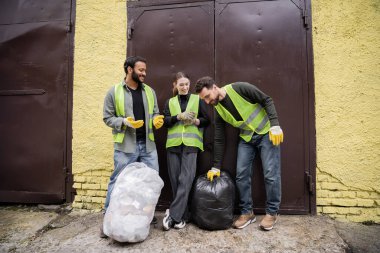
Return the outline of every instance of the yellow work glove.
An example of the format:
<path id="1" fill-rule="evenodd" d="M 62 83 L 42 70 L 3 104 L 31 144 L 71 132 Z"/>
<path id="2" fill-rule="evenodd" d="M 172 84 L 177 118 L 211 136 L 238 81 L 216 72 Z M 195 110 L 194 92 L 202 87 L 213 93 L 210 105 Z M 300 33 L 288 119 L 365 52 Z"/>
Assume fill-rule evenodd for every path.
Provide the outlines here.
<path id="1" fill-rule="evenodd" d="M 273 145 L 277 146 L 278 145 L 283 142 L 284 135 L 282 130 L 280 126 L 272 126 L 269 131 L 269 138 L 271 142 L 272 140 Z"/>
<path id="2" fill-rule="evenodd" d="M 144 125 L 144 121 L 143 120 L 139 120 L 135 121 L 132 117 L 126 117 L 128 118 L 124 118 L 123 121 L 124 125 L 129 126 L 127 127 L 136 128 L 134 129 L 142 127 Z"/>
<path id="3" fill-rule="evenodd" d="M 162 127 L 164 123 L 163 118 L 165 117 L 162 115 L 158 115 L 160 116 L 156 116 L 153 120 L 153 124 L 156 129 L 158 129 Z"/>
<path id="4" fill-rule="evenodd" d="M 207 179 L 212 182 L 214 177 L 217 176 L 215 177 L 220 177 L 220 170 L 214 167 L 210 169 L 207 173 Z"/>

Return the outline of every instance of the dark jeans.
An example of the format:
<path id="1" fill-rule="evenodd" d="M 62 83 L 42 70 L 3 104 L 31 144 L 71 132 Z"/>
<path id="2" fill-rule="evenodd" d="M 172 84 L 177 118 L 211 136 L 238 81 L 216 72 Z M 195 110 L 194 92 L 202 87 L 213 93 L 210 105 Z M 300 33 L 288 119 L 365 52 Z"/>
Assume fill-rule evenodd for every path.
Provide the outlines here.
<path id="1" fill-rule="evenodd" d="M 159 172 L 158 158 L 157 151 L 155 150 L 151 152 L 146 152 L 146 146 L 145 141 L 138 141 L 136 144 L 136 149 L 135 153 L 125 153 L 114 149 L 114 170 L 110 178 L 110 181 L 108 185 L 108 189 L 106 197 L 105 205 L 105 209 L 107 210 L 110 200 L 114 185 L 116 181 L 118 176 L 125 167 L 130 164 L 136 162 L 141 162 L 145 164 L 149 167 Z"/>
<path id="2" fill-rule="evenodd" d="M 246 214 L 252 211 L 253 203 L 252 199 L 251 180 L 253 170 L 252 165 L 256 154 L 260 155 L 262 162 L 266 194 L 266 213 L 273 215 L 278 212 L 281 200 L 281 179 L 280 156 L 280 146 L 274 146 L 269 139 L 269 134 L 263 135 L 254 135 L 249 142 L 240 139 L 238 147 L 236 182 L 237 189 L 239 194 L 239 206 L 242 214 Z"/>

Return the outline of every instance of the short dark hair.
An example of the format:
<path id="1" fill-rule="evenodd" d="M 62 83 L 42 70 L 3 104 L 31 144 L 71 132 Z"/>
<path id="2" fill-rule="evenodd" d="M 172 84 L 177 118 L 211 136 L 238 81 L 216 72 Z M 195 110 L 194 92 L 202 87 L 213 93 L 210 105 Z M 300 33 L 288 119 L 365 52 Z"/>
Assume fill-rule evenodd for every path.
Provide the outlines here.
<path id="1" fill-rule="evenodd" d="M 196 93 L 200 93 L 201 92 L 203 88 L 211 89 L 215 83 L 215 81 L 210 77 L 208 75 L 197 80 L 195 87 L 195 91 Z"/>
<path id="2" fill-rule="evenodd" d="M 138 62 L 142 62 L 146 63 L 146 59 L 140 56 L 130 56 L 129 58 L 128 56 L 124 63 L 124 69 L 126 74 L 127 72 L 127 68 L 130 67 L 133 69 L 137 61 Z"/>

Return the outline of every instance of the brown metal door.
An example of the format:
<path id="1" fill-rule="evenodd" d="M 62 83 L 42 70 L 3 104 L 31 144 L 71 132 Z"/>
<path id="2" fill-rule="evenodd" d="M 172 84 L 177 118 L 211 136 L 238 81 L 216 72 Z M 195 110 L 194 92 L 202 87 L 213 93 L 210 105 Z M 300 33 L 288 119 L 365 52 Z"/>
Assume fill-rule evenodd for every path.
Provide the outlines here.
<path id="1" fill-rule="evenodd" d="M 191 90 L 193 91 L 196 78 L 214 73 L 214 2 L 204 2 L 166 5 L 159 5 L 159 1 L 152 1 L 135 2 L 129 1 L 128 6 L 128 55 L 141 55 L 147 59 L 147 76 L 146 83 L 153 87 L 156 93 L 160 110 L 162 111 L 166 100 L 172 97 L 172 74 L 182 70 L 190 75 L 192 83 Z M 158 150 L 160 174 L 165 183 L 158 206 L 161 209 L 167 207 L 172 198 L 170 183 L 167 170 L 165 143 L 167 130 L 163 128 L 156 132 L 156 142 Z M 198 174 L 205 171 L 211 166 L 212 152 L 212 128 L 206 129 L 205 150 L 200 156 L 200 164 Z"/>
<path id="2" fill-rule="evenodd" d="M 256 85 L 274 99 L 281 126 L 285 133 L 285 142 L 282 146 L 282 213 L 306 213 L 315 212 L 315 196 L 309 195 L 313 188 L 311 175 L 315 175 L 314 98 L 312 73 L 312 63 L 310 37 L 310 30 L 305 29 L 306 14 L 310 7 L 306 8 L 303 0 L 254 1 L 241 0 L 231 1 L 227 0 L 207 1 L 165 0 L 128 2 L 128 55 L 141 55 L 148 59 L 148 76 L 147 81 L 156 91 L 161 111 L 165 100 L 171 96 L 171 74 L 183 69 L 191 74 L 193 84 L 200 76 L 209 75 L 214 76 L 218 84 L 222 85 L 238 81 L 245 81 Z M 160 173 L 166 183 L 160 202 L 161 207 L 166 207 L 171 200 L 170 183 L 167 175 L 165 147 L 166 132 L 159 129 L 157 145 L 159 151 Z M 223 168 L 235 176 L 238 131 L 230 126 L 227 130 L 226 147 Z M 260 160 L 256 158 L 253 185 L 253 194 L 255 211 L 263 212 L 265 205 L 265 193 Z M 212 166 L 213 126 L 205 132 L 206 151 L 200 155 L 198 173 L 203 173 Z"/>
<path id="3" fill-rule="evenodd" d="M 67 132 L 69 115 L 68 110 L 71 57 L 70 46 L 70 29 L 71 1 L 45 1 L 9 0 L 0 2 L 0 172 L 0 202 L 43 203 L 58 203 L 65 200 L 65 185 L 67 161 Z"/>
<path id="4" fill-rule="evenodd" d="M 239 81 L 246 81 L 254 84 L 274 99 L 281 126 L 285 134 L 285 141 L 281 147 L 282 171 L 282 200 L 281 209 L 282 213 L 309 213 L 309 189 L 306 183 L 309 170 L 308 121 L 309 116 L 308 107 L 309 103 L 308 96 L 307 67 L 306 30 L 304 26 L 300 1 L 283 0 L 275 1 L 222 1 L 217 1 L 215 10 L 216 34 L 216 78 L 218 83 L 223 84 Z M 260 159 L 255 159 L 254 165 L 253 198 L 256 211 L 263 211 L 265 207 L 265 191 Z M 237 143 L 237 135 L 230 134 L 236 138 L 227 138 L 224 164 L 224 168 L 229 168 L 235 175 Z M 236 131 L 229 129 L 231 133 Z"/>

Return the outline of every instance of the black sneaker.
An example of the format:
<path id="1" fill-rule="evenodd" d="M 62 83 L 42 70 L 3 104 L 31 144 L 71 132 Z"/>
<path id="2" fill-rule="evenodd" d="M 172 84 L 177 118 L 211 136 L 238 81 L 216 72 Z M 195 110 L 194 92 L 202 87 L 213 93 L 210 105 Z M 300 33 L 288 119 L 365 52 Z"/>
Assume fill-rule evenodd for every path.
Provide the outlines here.
<path id="1" fill-rule="evenodd" d="M 104 218 L 105 212 L 102 212 L 103 214 L 101 221 L 99 234 L 100 238 L 107 238 L 108 236 L 104 234 L 103 228 Z"/>
<path id="2" fill-rule="evenodd" d="M 163 220 L 163 229 L 166 231 L 171 230 L 169 229 L 173 227 L 175 222 L 174 221 L 170 216 L 169 213 L 169 209 L 167 209 L 165 213 L 165 216 Z"/>
<path id="3" fill-rule="evenodd" d="M 100 227 L 100 231 L 99 236 L 101 238 L 108 238 L 108 237 L 105 233 L 104 235 L 103 228 L 103 222 Z"/>
<path id="4" fill-rule="evenodd" d="M 151 222 L 151 224 L 153 224 L 154 225 L 158 223 L 158 220 L 156 216 L 154 216 Z"/>

